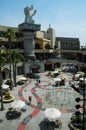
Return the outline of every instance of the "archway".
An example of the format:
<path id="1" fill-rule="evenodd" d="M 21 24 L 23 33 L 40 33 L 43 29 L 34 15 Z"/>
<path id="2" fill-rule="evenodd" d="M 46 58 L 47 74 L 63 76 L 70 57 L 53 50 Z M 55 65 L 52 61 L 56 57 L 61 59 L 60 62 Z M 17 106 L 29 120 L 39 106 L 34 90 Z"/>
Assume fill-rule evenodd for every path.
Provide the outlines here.
<path id="1" fill-rule="evenodd" d="M 9 72 L 10 72 L 8 68 L 4 68 L 2 72 L 2 79 L 10 78 L 9 77 Z"/>
<path id="2" fill-rule="evenodd" d="M 35 64 L 31 66 L 30 67 L 30 71 L 33 73 L 39 73 L 40 71 L 40 66 L 36 64 Z"/>
<path id="3" fill-rule="evenodd" d="M 53 66 L 51 62 L 46 62 L 45 65 L 45 71 L 50 70 L 54 69 L 53 68 Z"/>

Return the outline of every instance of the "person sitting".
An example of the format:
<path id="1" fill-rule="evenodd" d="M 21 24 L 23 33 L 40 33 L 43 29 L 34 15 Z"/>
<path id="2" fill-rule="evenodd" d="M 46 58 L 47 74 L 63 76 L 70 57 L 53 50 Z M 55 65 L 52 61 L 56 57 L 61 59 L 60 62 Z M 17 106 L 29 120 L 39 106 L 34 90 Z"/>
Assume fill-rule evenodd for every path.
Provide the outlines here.
<path id="1" fill-rule="evenodd" d="M 61 126 L 62 125 L 61 120 L 56 120 L 55 123 L 56 125 Z"/>

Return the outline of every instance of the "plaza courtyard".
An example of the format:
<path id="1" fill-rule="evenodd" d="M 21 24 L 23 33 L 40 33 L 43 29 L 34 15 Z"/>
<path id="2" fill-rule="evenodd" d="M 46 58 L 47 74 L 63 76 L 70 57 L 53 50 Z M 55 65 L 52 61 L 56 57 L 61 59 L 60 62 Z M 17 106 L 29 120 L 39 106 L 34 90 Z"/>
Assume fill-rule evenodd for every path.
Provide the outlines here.
<path id="1" fill-rule="evenodd" d="M 63 75 L 65 79 L 65 85 L 55 87 L 54 84 L 55 82 L 53 78 L 49 76 L 47 76 L 46 72 L 44 73 L 39 73 L 40 79 L 40 83 L 37 84 L 37 81 L 34 79 L 27 79 L 29 80 L 25 82 L 24 85 L 18 85 L 11 90 L 11 93 L 14 97 L 14 102 L 17 100 L 25 102 L 25 105 L 21 107 L 17 108 L 20 112 L 21 110 L 21 115 L 19 118 L 10 120 L 7 120 L 6 115 L 6 113 L 11 106 L 12 102 L 10 103 L 4 103 L 4 110 L 2 111 L 0 111 L 0 130 L 7 130 L 5 129 L 12 130 L 70 130 L 69 125 L 71 115 L 76 111 L 75 107 L 76 101 L 75 103 L 75 99 L 78 95 L 78 93 L 71 88 L 69 82 L 71 81 L 72 83 L 72 74 L 68 73 L 61 72 L 61 75 Z M 44 117 L 45 119 L 44 111 L 48 108 L 56 108 L 60 110 L 62 114 L 61 115 L 60 119 L 62 123 L 62 125 L 59 129 L 59 127 L 49 126 L 50 125 L 46 126 L 44 123 Z M 31 95 L 32 99 L 31 104 L 28 99 L 29 95 L 30 97 Z M 20 77 L 22 76 L 17 76 L 17 78 Z M 16 104 L 15 105 L 16 107 Z"/>

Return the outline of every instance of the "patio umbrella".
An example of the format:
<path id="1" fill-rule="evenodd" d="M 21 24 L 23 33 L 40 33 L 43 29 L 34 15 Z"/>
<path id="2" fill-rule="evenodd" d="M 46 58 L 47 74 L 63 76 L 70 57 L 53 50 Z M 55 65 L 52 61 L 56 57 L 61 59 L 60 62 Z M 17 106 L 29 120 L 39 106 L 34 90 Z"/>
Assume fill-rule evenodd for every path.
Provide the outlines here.
<path id="1" fill-rule="evenodd" d="M 61 72 L 61 69 L 59 68 L 54 69 L 59 72 Z"/>
<path id="2" fill-rule="evenodd" d="M 78 71 L 77 74 L 85 75 L 84 74 L 84 72 L 80 71 Z"/>
<path id="3" fill-rule="evenodd" d="M 61 111 L 60 113 L 59 109 L 53 108 L 49 108 L 44 111 L 45 117 L 46 118 L 50 121 L 54 121 L 58 119 L 61 115 Z"/>
<path id="4" fill-rule="evenodd" d="M 2 87 L 2 89 L 8 89 L 9 87 L 9 85 L 3 84 Z"/>
<path id="5" fill-rule="evenodd" d="M 54 73 L 52 74 L 58 73 L 60 72 L 56 70 L 52 72 Z"/>
<path id="6" fill-rule="evenodd" d="M 15 101 L 11 103 L 11 107 L 15 108 L 16 110 L 18 108 L 19 109 L 25 106 L 25 102 L 24 102 L 20 100 L 15 100 Z"/>
<path id="7" fill-rule="evenodd" d="M 27 78 L 25 77 L 19 77 L 18 80 L 27 80 Z"/>
<path id="8" fill-rule="evenodd" d="M 80 78 L 81 81 L 85 81 L 86 83 L 86 78 L 82 78 L 84 77 Z"/>
<path id="9" fill-rule="evenodd" d="M 59 78 L 63 79 L 67 79 L 67 76 L 65 75 L 58 75 Z"/>
<path id="10" fill-rule="evenodd" d="M 53 78 L 54 81 L 59 81 L 60 83 L 61 79 L 62 78 L 57 77 L 59 78 Z"/>

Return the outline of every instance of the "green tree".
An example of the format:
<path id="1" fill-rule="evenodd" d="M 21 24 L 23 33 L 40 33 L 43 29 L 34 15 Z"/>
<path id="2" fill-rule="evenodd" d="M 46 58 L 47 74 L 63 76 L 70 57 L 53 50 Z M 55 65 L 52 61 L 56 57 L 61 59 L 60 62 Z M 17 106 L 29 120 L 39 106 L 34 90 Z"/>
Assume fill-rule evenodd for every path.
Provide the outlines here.
<path id="1" fill-rule="evenodd" d="M 80 81 L 79 84 L 79 89 L 83 90 L 85 88 L 85 84 L 84 80 L 82 81 Z"/>
<path id="2" fill-rule="evenodd" d="M 13 74 L 14 86 L 16 86 L 16 75 L 17 63 L 22 62 L 20 61 L 24 61 L 24 56 L 22 54 L 18 53 L 20 52 L 16 49 L 12 51 L 11 57 L 13 65 Z"/>
<path id="3" fill-rule="evenodd" d="M 13 85 L 11 73 L 12 68 L 11 67 L 12 60 L 11 57 L 11 52 L 12 54 L 11 48 L 12 40 L 16 38 L 14 31 L 12 28 L 11 28 L 7 29 L 7 30 L 5 34 L 5 36 L 8 40 L 9 44 L 9 58 L 8 59 L 10 71 L 9 76 L 11 84 L 12 85 L 11 87 L 12 89 Z"/>
<path id="4" fill-rule="evenodd" d="M 2 73 L 1 69 L 5 64 L 7 61 L 2 52 L 3 51 L 1 47 L 0 49 L 0 89 L 1 101 L 1 110 L 5 109 L 4 108 L 3 102 L 3 98 L 2 85 Z"/>

